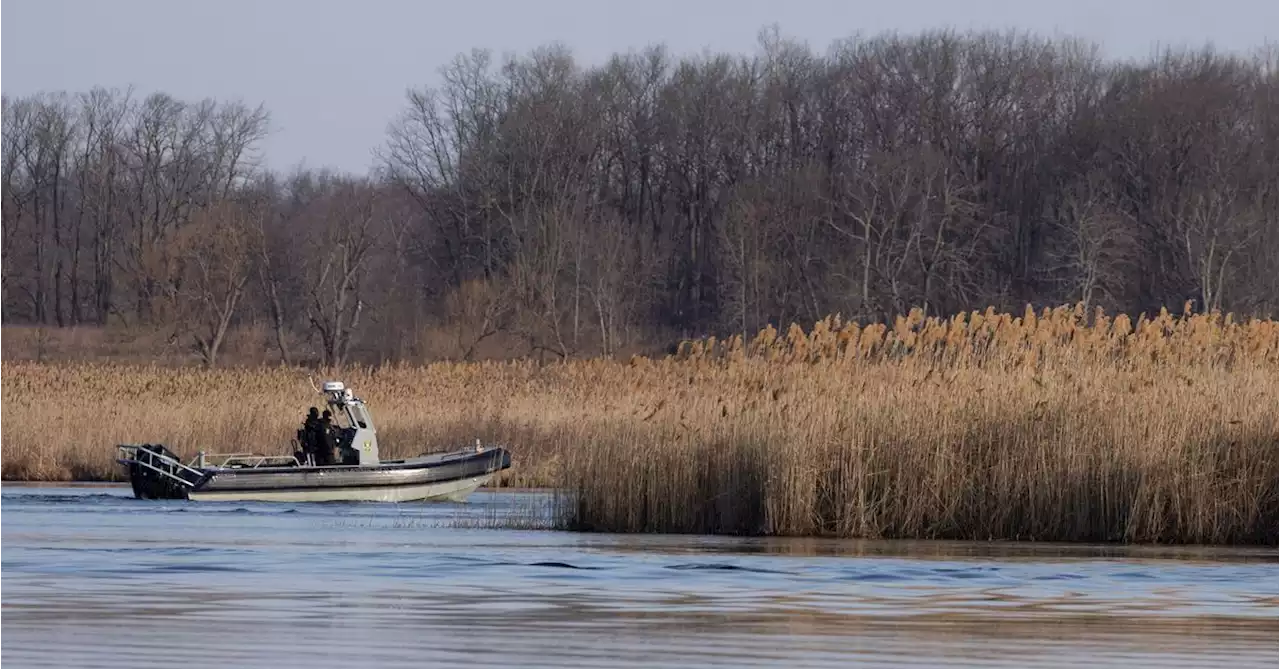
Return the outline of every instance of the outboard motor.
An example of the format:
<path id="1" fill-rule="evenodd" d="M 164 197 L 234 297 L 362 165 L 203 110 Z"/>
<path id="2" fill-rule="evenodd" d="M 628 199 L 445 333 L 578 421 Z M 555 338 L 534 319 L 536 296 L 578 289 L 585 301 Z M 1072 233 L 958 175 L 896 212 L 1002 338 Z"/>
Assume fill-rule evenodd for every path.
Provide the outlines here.
<path id="1" fill-rule="evenodd" d="M 186 499 L 188 490 L 200 480 L 202 473 L 184 465 L 175 454 L 161 444 L 144 444 L 140 445 L 122 445 L 118 447 L 123 457 L 116 460 L 128 467 L 131 487 L 136 498 L 141 499 Z"/>

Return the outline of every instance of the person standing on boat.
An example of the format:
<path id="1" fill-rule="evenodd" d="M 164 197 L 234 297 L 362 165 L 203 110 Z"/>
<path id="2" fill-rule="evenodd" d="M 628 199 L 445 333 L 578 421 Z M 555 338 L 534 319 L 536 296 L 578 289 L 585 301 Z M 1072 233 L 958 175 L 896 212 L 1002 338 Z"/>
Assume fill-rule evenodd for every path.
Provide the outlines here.
<path id="1" fill-rule="evenodd" d="M 322 441 L 321 434 L 322 426 L 318 408 L 312 406 L 304 420 L 302 433 L 303 437 L 302 449 L 305 455 L 317 455 Z"/>
<path id="2" fill-rule="evenodd" d="M 319 461 L 323 464 L 334 464 L 334 453 L 336 446 L 335 427 L 332 420 L 332 415 L 329 410 L 325 410 L 322 415 L 319 422 L 319 437 L 317 444 L 320 452 Z"/>

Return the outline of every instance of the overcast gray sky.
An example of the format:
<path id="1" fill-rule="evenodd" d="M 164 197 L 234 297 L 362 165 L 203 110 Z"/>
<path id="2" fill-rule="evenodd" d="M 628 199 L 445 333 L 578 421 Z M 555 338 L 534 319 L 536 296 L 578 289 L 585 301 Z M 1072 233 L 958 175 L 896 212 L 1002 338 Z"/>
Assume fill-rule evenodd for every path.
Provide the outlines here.
<path id="1" fill-rule="evenodd" d="M 435 82 L 438 68 L 459 53 L 476 47 L 517 54 L 556 40 L 570 46 L 581 62 L 598 63 L 612 53 L 664 42 L 677 54 L 710 51 L 753 52 L 759 29 L 776 22 L 785 36 L 803 40 L 820 52 L 838 37 L 892 30 L 909 33 L 931 28 L 1028 30 L 1047 35 L 1071 35 L 1099 41 L 1112 57 L 1144 57 L 1159 45 L 1202 45 L 1209 41 L 1223 49 L 1248 49 L 1277 40 L 1279 19 L 1277 0 L 1064 0 L 1057 2 L 994 0 L 881 0 L 876 2 L 719 0 L 544 0 L 534 1 L 284 0 L 6 0 L 0 25 L 0 88 L 10 96 L 57 90 L 77 92 L 96 86 L 133 87 L 141 93 L 164 91 L 186 100 L 209 97 L 265 103 L 272 115 L 274 132 L 264 147 L 269 166 L 285 169 L 298 164 L 363 172 L 373 163 L 372 149 L 383 142 L 386 126 L 401 108 L 405 89 Z"/>

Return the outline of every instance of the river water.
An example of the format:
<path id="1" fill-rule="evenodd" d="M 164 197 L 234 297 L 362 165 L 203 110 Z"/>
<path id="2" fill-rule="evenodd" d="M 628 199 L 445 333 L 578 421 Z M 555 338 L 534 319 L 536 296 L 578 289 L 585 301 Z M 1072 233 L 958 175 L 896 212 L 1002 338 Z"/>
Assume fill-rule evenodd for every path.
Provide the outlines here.
<path id="1" fill-rule="evenodd" d="M 1279 583 L 1274 549 L 1161 549 L 1049 545 L 605 535 L 490 529 L 495 519 L 530 516 L 544 498 L 535 493 L 476 493 L 468 504 L 263 504 L 136 501 L 126 488 L 0 487 L 1 658 L 13 667 L 418 667 L 443 665 L 552 667 L 1147 666 L 1276 666 Z"/>

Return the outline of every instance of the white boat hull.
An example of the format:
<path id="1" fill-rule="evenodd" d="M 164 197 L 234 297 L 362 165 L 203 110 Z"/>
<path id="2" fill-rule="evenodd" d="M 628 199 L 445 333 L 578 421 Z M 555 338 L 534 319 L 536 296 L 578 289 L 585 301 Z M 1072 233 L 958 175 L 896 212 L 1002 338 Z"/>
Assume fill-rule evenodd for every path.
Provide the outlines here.
<path id="1" fill-rule="evenodd" d="M 297 490 L 253 490 L 239 491 L 233 490 L 200 492 L 192 489 L 187 498 L 194 501 L 235 502 L 322 502 L 338 501 L 359 502 L 463 501 L 480 486 L 488 482 L 495 474 L 489 473 L 478 476 L 441 482 L 371 487 L 334 487 Z"/>

